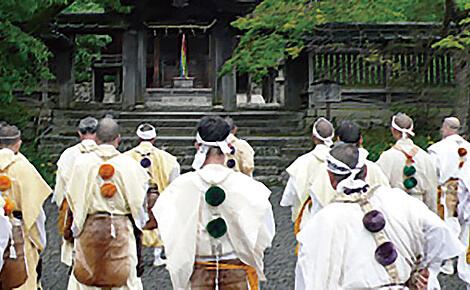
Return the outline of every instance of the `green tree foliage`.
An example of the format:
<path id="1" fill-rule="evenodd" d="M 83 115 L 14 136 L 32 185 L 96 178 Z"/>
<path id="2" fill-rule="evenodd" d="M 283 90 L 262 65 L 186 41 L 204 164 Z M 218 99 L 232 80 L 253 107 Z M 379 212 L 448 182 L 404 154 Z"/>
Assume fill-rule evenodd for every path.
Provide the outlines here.
<path id="1" fill-rule="evenodd" d="M 462 10 L 465 17 L 461 20 L 458 21 L 457 26 L 455 31 L 434 44 L 433 43 L 433 48 L 439 47 L 440 48 L 448 49 L 469 50 L 470 48 L 470 2 L 461 0 L 457 2 L 458 8 Z"/>
<path id="2" fill-rule="evenodd" d="M 121 7 L 119 0 L 1 0 L 0 5 L 0 104 L 11 103 L 14 90 L 20 90 L 26 93 L 30 93 L 40 88 L 42 80 L 54 79 L 48 67 L 48 61 L 52 55 L 40 37 L 41 33 L 48 31 L 50 21 L 58 14 L 67 8 L 71 12 L 107 11 L 128 12 L 129 7 Z M 84 50 L 77 52 L 84 56 L 85 62 L 91 61 L 91 43 L 95 43 L 95 51 L 106 43 L 107 39 L 99 36 L 94 39 L 88 38 L 78 38 L 78 44 L 86 44 Z"/>
<path id="3" fill-rule="evenodd" d="M 232 26 L 242 31 L 241 39 L 231 59 L 227 61 L 220 74 L 226 74 L 232 72 L 235 66 L 240 73 L 251 73 L 254 81 L 259 83 L 263 76 L 267 75 L 269 68 L 277 68 L 281 60 L 297 57 L 304 47 L 306 35 L 310 34 L 318 28 L 317 24 L 336 22 L 367 22 L 371 23 L 386 22 L 421 21 L 442 21 L 444 14 L 444 0 L 377 0 L 373 1 L 367 0 L 326 0 L 322 1 L 302 0 L 265 0 L 257 6 L 253 12 L 232 22 Z"/>

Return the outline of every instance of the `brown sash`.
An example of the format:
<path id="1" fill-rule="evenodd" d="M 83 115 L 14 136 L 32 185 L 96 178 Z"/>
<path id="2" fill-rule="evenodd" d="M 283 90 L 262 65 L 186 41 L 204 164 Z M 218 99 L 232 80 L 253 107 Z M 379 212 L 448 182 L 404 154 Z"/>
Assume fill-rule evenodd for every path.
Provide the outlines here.
<path id="1" fill-rule="evenodd" d="M 1 289 L 10 289 L 17 288 L 24 284 L 28 277 L 27 272 L 25 255 L 24 246 L 25 241 L 24 240 L 22 226 L 13 226 L 12 229 L 14 247 L 16 254 L 16 258 L 14 259 L 10 257 L 11 255 L 10 249 L 11 245 L 11 240 L 4 253 L 4 264 L 1 272 L 0 273 L 0 281 Z"/>
<path id="2" fill-rule="evenodd" d="M 76 250 L 74 273 L 75 278 L 81 283 L 88 286 L 101 287 L 120 287 L 125 285 L 130 273 L 129 250 L 129 242 L 128 217 L 124 216 L 115 216 L 103 215 L 89 215 L 86 220 L 81 235 L 75 240 Z M 115 230 L 115 239 L 111 234 L 111 226 L 113 223 Z"/>

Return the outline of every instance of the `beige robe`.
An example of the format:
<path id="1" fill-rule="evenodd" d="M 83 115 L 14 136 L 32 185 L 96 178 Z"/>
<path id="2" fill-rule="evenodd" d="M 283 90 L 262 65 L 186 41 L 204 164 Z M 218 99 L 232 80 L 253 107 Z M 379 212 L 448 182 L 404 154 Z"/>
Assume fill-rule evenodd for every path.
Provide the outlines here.
<path id="1" fill-rule="evenodd" d="M 332 186 L 329 177 L 326 164 L 322 164 L 322 170 L 318 173 L 317 178 L 314 179 L 310 185 L 309 192 L 312 197 L 314 205 L 313 206 L 318 209 L 311 211 L 312 214 L 317 212 L 320 209 L 328 205 L 331 201 L 337 194 L 335 190 Z M 372 161 L 366 160 L 365 164 L 367 167 L 366 183 L 372 185 L 381 185 L 389 187 L 390 186 L 389 182 L 387 178 L 379 166 Z M 319 204 L 315 205 L 315 200 Z M 362 148 L 361 150 L 366 150 Z"/>
<path id="2" fill-rule="evenodd" d="M 235 165 L 232 169 L 235 171 L 244 173 L 246 175 L 251 177 L 253 175 L 254 167 L 254 155 L 255 153 L 253 149 L 247 141 L 237 138 L 233 134 L 229 134 L 228 139 L 229 143 L 235 148 L 235 154 L 226 154 L 226 165 L 229 160 L 235 160 Z"/>
<path id="3" fill-rule="evenodd" d="M 414 176 L 418 181 L 417 186 L 410 190 L 406 190 L 403 184 L 405 177 L 403 171 L 407 159 L 404 153 L 392 147 L 388 150 L 382 153 L 376 163 L 378 164 L 390 182 L 391 188 L 399 188 L 410 193 L 413 196 L 421 200 L 435 213 L 437 209 L 437 185 L 438 185 L 436 169 L 433 163 L 430 155 L 419 147 L 418 152 L 414 157 L 414 161 L 413 165 L 416 169 Z M 411 139 L 407 138 L 405 139 L 401 139 L 396 142 L 405 152 L 409 153 L 415 145 Z"/>
<path id="4" fill-rule="evenodd" d="M 65 150 L 61 155 L 57 163 L 57 167 L 56 183 L 53 198 L 54 201 L 60 209 L 65 199 L 65 193 L 67 186 L 67 182 L 69 181 L 76 159 L 82 154 L 92 152 L 98 149 L 98 146 L 94 140 L 86 139 L 81 142 Z M 68 266 L 72 266 L 73 252 L 73 244 L 70 243 L 62 239 L 61 250 L 61 262 Z"/>
<path id="5" fill-rule="evenodd" d="M 260 280 L 265 280 L 263 269 L 263 262 L 264 250 L 270 246 L 274 233 L 274 223 L 271 205 L 269 201 L 270 190 L 262 184 L 243 174 L 231 170 L 221 165 L 209 164 L 194 172 L 187 173 L 174 180 L 161 195 L 152 210 L 157 220 L 167 256 L 167 268 L 170 273 L 174 289 L 187 289 L 193 270 L 193 266 L 197 256 L 215 260 L 212 250 L 211 244 L 217 241 L 210 237 L 205 228 L 207 222 L 214 218 L 214 211 L 227 222 L 227 233 L 218 240 L 222 245 L 222 256 L 228 259 L 240 259 L 243 263 L 256 269 Z M 205 193 L 211 185 L 217 185 L 225 191 L 226 197 L 222 204 L 215 209 L 209 206 L 205 201 Z"/>
<path id="6" fill-rule="evenodd" d="M 15 154 L 11 149 L 0 149 L 0 174 L 8 176 L 12 181 L 12 185 L 11 189 L 2 192 L 2 196 L 11 200 L 16 204 L 14 210 L 21 211 L 23 216 L 23 231 L 25 239 L 25 253 L 27 261 L 28 271 L 28 278 L 25 284 L 17 289 L 36 289 L 41 286 L 37 284 L 37 278 L 36 267 L 39 260 L 39 252 L 43 251 L 46 243 L 44 226 L 45 216 L 42 207 L 43 203 L 52 192 L 52 190 L 31 163 L 29 163 L 25 157 L 19 154 Z"/>
<path id="7" fill-rule="evenodd" d="M 87 215 L 104 212 L 111 214 L 122 215 L 131 215 L 137 227 L 141 228 L 144 225 L 148 218 L 145 210 L 146 206 L 145 201 L 149 178 L 147 173 L 136 161 L 129 157 L 119 153 L 113 146 L 104 144 L 99 146 L 99 150 L 83 155 L 76 163 L 66 190 L 66 197 L 74 216 L 74 220 L 72 228 L 75 239 L 79 240 Z M 112 289 L 142 289 L 142 284 L 136 273 L 137 257 L 136 244 L 131 221 L 128 221 L 129 235 L 129 250 L 130 274 L 125 286 Z M 112 178 L 105 182 L 115 184 L 118 190 L 115 196 L 110 199 L 107 199 L 101 196 L 100 189 L 101 185 L 105 183 L 98 174 L 99 167 L 103 164 L 110 164 L 115 168 L 115 172 Z M 79 283 L 72 274 L 69 281 L 68 289 L 97 289 Z"/>
<path id="8" fill-rule="evenodd" d="M 163 150 L 154 147 L 152 143 L 145 141 L 143 141 L 136 147 L 124 153 L 140 163 L 140 162 L 144 157 L 151 159 L 151 166 L 146 169 L 150 176 L 150 186 L 157 186 L 160 193 L 164 191 L 167 186 L 180 174 L 180 166 L 177 161 L 177 158 Z M 158 229 L 153 230 L 143 230 L 143 239 L 142 244 L 146 247 L 159 247 L 163 246 L 158 234 Z"/>
<path id="9" fill-rule="evenodd" d="M 283 194 L 280 204 L 282 206 L 291 206 L 292 214 L 292 221 L 295 222 L 298 217 L 302 207 L 309 196 L 309 191 L 308 191 L 310 183 L 321 173 L 322 169 L 321 165 L 326 162 L 326 158 L 331 148 L 323 144 L 317 144 L 315 149 L 297 158 L 286 170 L 289 175 L 289 179 Z M 302 219 L 306 218 L 307 211 L 304 211 Z"/>

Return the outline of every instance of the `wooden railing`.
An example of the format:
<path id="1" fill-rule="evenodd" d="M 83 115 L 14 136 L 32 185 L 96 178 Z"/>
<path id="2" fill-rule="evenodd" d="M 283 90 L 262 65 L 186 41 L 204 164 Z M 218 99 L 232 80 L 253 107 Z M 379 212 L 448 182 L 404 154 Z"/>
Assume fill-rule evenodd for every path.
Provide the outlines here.
<path id="1" fill-rule="evenodd" d="M 314 81 L 328 79 L 339 83 L 343 86 L 358 87 L 385 87 L 389 85 L 393 86 L 393 82 L 402 82 L 408 85 L 413 84 L 421 84 L 433 87 L 452 86 L 454 83 L 454 75 L 453 62 L 451 56 L 446 54 L 437 54 L 409 52 L 394 52 L 387 55 L 379 56 L 371 54 L 366 54 L 360 51 L 349 50 L 351 51 L 327 52 L 311 52 L 309 55 Z"/>

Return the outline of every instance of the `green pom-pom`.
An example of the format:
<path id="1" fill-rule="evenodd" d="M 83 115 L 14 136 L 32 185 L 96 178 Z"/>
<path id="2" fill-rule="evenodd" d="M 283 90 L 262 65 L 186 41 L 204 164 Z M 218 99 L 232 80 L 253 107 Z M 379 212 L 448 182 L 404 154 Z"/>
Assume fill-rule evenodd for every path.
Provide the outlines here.
<path id="1" fill-rule="evenodd" d="M 411 176 L 415 174 L 416 172 L 416 168 L 413 166 L 405 166 L 403 171 L 405 176 Z"/>
<path id="2" fill-rule="evenodd" d="M 206 201 L 209 205 L 214 206 L 218 206 L 225 201 L 225 194 L 224 190 L 217 186 L 212 186 L 206 191 L 205 198 Z"/>
<path id="3" fill-rule="evenodd" d="M 410 177 L 410 178 L 405 179 L 403 183 L 406 189 L 408 189 L 408 190 L 413 188 L 417 185 L 418 181 L 414 177 Z"/>
<path id="4" fill-rule="evenodd" d="M 207 224 L 206 229 L 211 236 L 216 239 L 221 237 L 225 235 L 227 231 L 227 227 L 226 223 L 223 218 L 219 218 L 221 217 L 218 218 L 211 221 Z"/>

